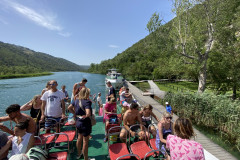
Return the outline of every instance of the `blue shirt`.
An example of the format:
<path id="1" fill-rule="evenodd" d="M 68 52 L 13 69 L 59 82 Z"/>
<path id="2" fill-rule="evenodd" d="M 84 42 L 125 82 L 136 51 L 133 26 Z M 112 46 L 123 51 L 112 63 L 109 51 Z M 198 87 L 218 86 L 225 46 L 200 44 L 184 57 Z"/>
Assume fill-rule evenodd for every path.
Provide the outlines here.
<path id="1" fill-rule="evenodd" d="M 170 113 L 171 114 L 172 109 L 170 105 L 167 105 L 166 107 L 166 111 Z"/>

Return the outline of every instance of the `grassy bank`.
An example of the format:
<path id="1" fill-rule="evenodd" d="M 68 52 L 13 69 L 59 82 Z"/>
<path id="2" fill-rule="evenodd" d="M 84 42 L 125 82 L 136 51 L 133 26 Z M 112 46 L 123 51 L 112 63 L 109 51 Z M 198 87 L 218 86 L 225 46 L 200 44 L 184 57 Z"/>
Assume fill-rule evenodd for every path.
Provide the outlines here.
<path id="1" fill-rule="evenodd" d="M 150 89 L 150 86 L 148 82 L 139 82 L 134 84 L 132 84 L 144 92 Z"/>
<path id="2" fill-rule="evenodd" d="M 48 72 L 41 72 L 43 73 L 38 73 L 24 74 L 16 74 L 4 75 L 0 75 L 0 79 L 7 79 L 18 78 L 31 77 L 44 76 L 48 75 L 52 75 L 54 73 Z"/>

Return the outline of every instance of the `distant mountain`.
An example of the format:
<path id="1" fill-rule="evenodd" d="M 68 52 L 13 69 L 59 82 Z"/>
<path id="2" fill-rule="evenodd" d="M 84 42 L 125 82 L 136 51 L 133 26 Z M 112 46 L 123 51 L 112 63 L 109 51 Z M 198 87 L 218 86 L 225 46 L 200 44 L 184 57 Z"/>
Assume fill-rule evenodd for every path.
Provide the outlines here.
<path id="1" fill-rule="evenodd" d="M 88 66 L 80 66 L 76 64 L 62 58 L 58 58 L 45 53 L 37 52 L 34 51 L 30 49 L 24 47 L 6 43 L 0 42 L 0 75 L 11 74 L 20 74 L 33 73 L 46 72 L 67 71 L 84 71 L 89 68 L 86 67 Z"/>

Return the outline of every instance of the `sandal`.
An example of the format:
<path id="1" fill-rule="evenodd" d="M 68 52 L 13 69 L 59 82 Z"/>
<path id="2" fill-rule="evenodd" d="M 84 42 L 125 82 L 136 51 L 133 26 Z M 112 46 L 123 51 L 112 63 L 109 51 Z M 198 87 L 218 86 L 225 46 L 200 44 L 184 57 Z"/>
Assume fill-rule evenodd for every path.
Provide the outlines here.
<path id="1" fill-rule="evenodd" d="M 82 153 L 76 157 L 76 159 L 80 159 L 83 155 L 83 153 Z"/>

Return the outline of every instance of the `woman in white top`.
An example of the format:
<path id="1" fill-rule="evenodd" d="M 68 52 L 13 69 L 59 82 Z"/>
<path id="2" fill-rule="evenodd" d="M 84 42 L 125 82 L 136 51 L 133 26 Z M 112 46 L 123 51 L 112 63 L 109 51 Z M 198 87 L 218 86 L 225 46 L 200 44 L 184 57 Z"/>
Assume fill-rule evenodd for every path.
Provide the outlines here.
<path id="1" fill-rule="evenodd" d="M 12 156 L 16 154 L 27 153 L 28 150 L 32 147 L 33 147 L 34 143 L 34 135 L 30 134 L 32 133 L 27 133 L 26 130 L 28 127 L 28 120 L 24 122 L 17 123 L 14 129 L 14 133 L 15 135 L 12 140 Z"/>

